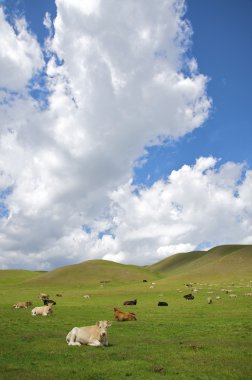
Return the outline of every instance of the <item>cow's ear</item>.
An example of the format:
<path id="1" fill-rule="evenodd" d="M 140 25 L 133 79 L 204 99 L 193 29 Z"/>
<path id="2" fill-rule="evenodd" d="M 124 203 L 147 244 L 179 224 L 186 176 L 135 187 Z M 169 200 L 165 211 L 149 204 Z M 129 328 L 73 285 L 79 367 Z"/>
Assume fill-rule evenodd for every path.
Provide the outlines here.
<path id="1" fill-rule="evenodd" d="M 107 327 L 109 327 L 113 324 L 112 323 L 111 321 L 107 321 Z"/>

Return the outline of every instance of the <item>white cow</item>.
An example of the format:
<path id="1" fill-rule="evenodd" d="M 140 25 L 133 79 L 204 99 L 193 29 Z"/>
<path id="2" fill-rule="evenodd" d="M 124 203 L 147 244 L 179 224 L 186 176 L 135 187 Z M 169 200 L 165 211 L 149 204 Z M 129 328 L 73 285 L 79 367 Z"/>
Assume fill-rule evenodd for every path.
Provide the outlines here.
<path id="1" fill-rule="evenodd" d="M 52 304 L 48 304 L 48 306 L 35 307 L 32 311 L 32 313 L 31 311 L 32 316 L 40 315 L 47 316 L 52 313 Z"/>
<path id="2" fill-rule="evenodd" d="M 97 346 L 108 346 L 108 340 L 107 327 L 111 326 L 111 322 L 107 321 L 99 321 L 95 323 L 97 325 L 83 327 L 77 328 L 79 327 L 74 327 L 68 334 L 66 337 L 66 340 L 68 344 L 74 346 L 74 345 L 78 346 L 82 345 Z"/>

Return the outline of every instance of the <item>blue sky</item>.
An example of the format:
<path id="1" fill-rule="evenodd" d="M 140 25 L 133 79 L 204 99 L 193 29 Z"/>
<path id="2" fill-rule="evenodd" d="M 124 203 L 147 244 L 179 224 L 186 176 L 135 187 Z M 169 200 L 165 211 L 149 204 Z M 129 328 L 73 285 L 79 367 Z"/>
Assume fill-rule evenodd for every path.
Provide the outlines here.
<path id="1" fill-rule="evenodd" d="M 212 155 L 221 159 L 225 162 L 230 161 L 246 162 L 251 168 L 252 158 L 251 142 L 252 138 L 252 115 L 251 98 L 252 76 L 252 51 L 251 46 L 252 24 L 251 20 L 252 10 L 252 3 L 248 0 L 240 2 L 233 0 L 189 0 L 187 4 L 186 17 L 190 20 L 193 30 L 192 46 L 189 53 L 197 58 L 200 71 L 209 78 L 207 89 L 208 94 L 213 100 L 212 108 L 208 119 L 201 128 L 184 137 L 176 143 L 152 148 L 149 161 L 144 168 L 136 171 L 136 183 L 139 175 L 145 183 L 150 184 L 162 175 L 166 176 L 172 169 L 177 169 L 185 163 L 192 165 L 197 157 Z"/>
<path id="2" fill-rule="evenodd" d="M 61 0 L 53 1 L 1 0 L 2 42 L 0 61 L 0 101 L 2 121 L 0 155 L 0 222 L 3 251 L 0 257 L 0 267 L 7 268 L 14 266 L 31 269 L 46 269 L 94 258 L 100 258 L 128 263 L 144 264 L 154 262 L 177 252 L 209 248 L 216 245 L 233 243 L 252 244 L 252 213 L 250 199 L 252 186 L 251 161 L 251 114 L 252 56 L 251 45 L 252 25 L 251 21 L 252 3 L 248 0 L 240 2 L 233 0 L 173 0 L 156 2 L 140 0 L 137 4 L 130 0 L 120 8 L 115 0 L 106 5 L 98 0 L 73 1 Z"/>

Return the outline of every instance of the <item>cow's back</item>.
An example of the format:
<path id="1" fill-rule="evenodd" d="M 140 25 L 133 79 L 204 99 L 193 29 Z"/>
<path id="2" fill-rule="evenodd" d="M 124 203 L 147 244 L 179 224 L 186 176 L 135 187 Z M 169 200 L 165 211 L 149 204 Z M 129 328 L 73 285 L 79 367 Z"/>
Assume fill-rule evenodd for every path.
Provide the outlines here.
<path id="1" fill-rule="evenodd" d="M 90 326 L 80 327 L 78 331 L 77 340 L 82 344 L 87 344 L 91 341 L 89 340 L 99 339 L 99 331 L 96 325 L 92 326 Z"/>

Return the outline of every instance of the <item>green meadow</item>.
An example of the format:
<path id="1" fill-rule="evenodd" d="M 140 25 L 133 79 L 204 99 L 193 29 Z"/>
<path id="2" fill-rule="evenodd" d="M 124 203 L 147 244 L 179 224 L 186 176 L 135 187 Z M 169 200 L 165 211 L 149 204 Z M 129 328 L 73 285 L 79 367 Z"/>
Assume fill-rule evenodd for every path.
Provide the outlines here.
<path id="1" fill-rule="evenodd" d="M 68 379 L 109 380 L 128 379 L 141 380 L 170 379 L 197 380 L 252 379 L 252 298 L 244 294 L 252 292 L 252 246 L 221 246 L 206 252 L 196 252 L 175 255 L 150 266 L 141 267 L 98 260 L 90 261 L 57 269 L 50 272 L 41 272 L 5 270 L 0 271 L 0 309 L 1 317 L 0 332 L 1 336 L 0 379 Z M 74 326 L 89 326 L 100 320 L 112 320 L 112 326 L 108 329 L 109 347 L 67 346 L 65 339 L 66 335 Z M 25 309 L 16 309 L 11 306 L 18 301 L 32 301 L 34 307 L 42 304 L 38 297 L 40 292 L 46 292 L 58 303 L 53 308 L 53 314 L 47 317 L 31 316 L 32 307 Z M 137 316 L 137 321 L 121 322 L 114 321 L 113 307 L 135 312 Z M 137 298 L 137 306 L 123 306 L 123 301 Z M 195 300 L 185 300 L 182 296 L 194 290 Z M 157 307 L 159 301 L 168 301 L 169 307 Z M 212 304 L 206 303 L 209 295 L 212 299 Z M 86 294 L 90 295 L 89 299 L 82 298 Z M 56 297 L 56 293 L 61 293 L 63 297 Z M 192 284 L 191 288 L 184 284 Z M 233 293 L 237 297 L 229 297 Z"/>

